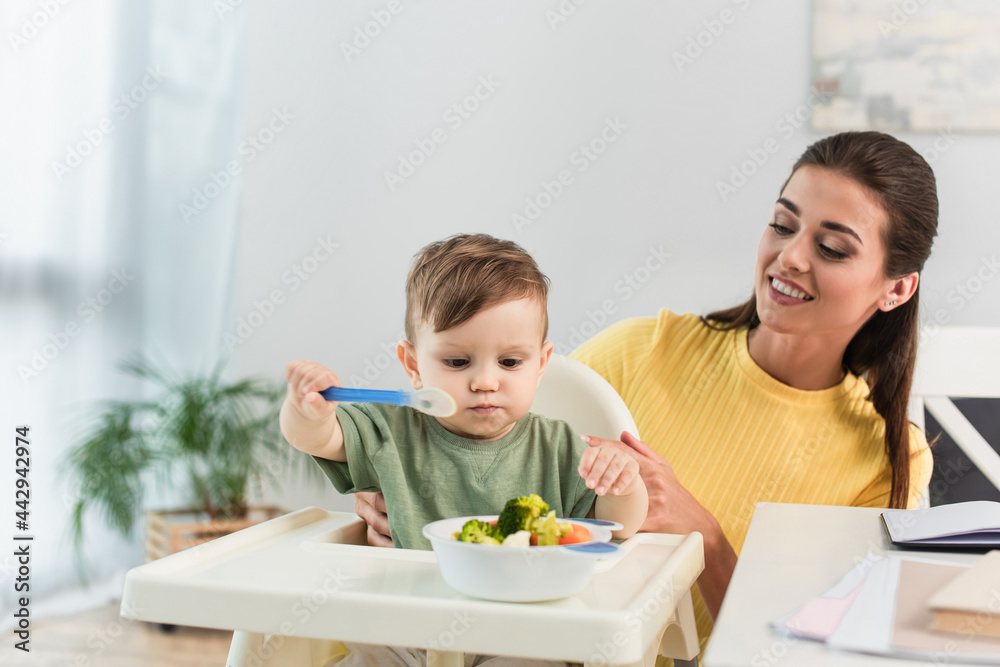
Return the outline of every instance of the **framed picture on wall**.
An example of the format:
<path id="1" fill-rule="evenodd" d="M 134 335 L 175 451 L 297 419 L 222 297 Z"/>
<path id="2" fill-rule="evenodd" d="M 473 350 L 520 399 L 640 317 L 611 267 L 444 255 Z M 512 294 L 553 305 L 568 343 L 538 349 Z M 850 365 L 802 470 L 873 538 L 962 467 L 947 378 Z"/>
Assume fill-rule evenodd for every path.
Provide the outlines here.
<path id="1" fill-rule="evenodd" d="M 904 132 L 1000 132 L 1000 3 L 995 0 L 813 0 L 812 83 L 820 101 L 812 116 L 814 129 L 819 132 L 869 129 Z"/>

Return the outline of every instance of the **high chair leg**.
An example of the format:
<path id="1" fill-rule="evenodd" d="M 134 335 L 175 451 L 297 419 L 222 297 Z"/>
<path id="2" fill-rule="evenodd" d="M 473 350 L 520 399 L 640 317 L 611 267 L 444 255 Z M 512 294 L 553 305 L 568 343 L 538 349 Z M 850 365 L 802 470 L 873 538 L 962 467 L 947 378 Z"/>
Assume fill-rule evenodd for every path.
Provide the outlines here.
<path id="1" fill-rule="evenodd" d="M 339 643 L 328 640 L 323 640 L 286 636 L 280 634 L 270 635 L 249 632 L 235 631 L 225 667 L 318 667 L 326 662 L 332 651 Z"/>
<path id="2" fill-rule="evenodd" d="M 689 590 L 678 604 L 670 620 L 661 634 L 661 638 L 658 644 L 658 654 L 677 659 L 688 660 L 696 659 L 699 653 L 700 648 L 693 608 L 693 601 Z M 655 654 L 653 658 L 655 663 Z"/>
<path id="3" fill-rule="evenodd" d="M 464 667 L 464 655 L 462 652 L 440 651 L 429 649 L 427 652 L 427 667 Z"/>
<path id="4" fill-rule="evenodd" d="M 234 631 L 233 637 L 226 663 L 226 667 L 249 667 L 251 658 L 259 653 L 264 641 L 264 635 L 261 633 L 257 633 L 238 631 Z"/>

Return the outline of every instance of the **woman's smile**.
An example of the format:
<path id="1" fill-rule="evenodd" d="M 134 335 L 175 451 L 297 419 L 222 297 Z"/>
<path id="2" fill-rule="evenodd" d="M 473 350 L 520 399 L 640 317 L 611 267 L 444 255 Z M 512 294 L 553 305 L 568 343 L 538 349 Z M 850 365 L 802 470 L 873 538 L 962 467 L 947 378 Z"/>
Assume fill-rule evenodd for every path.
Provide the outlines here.
<path id="1" fill-rule="evenodd" d="M 782 279 L 777 276 L 772 275 L 770 278 L 770 285 L 769 294 L 770 298 L 781 305 L 793 306 L 806 303 L 815 299 L 798 285 L 790 280 L 786 279 Z"/>

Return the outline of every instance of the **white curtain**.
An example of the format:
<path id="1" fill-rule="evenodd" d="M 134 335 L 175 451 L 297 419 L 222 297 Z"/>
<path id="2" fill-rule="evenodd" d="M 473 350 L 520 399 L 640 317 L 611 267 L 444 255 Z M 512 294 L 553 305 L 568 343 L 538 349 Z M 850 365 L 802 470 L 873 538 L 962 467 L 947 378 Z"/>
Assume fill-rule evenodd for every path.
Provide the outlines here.
<path id="1" fill-rule="evenodd" d="M 114 594 L 124 571 L 142 562 L 142 534 L 126 541 L 109 532 L 95 516 L 86 522 L 85 555 L 91 582 L 106 583 L 82 590 L 69 537 L 69 510 L 74 500 L 71 479 L 64 474 L 66 455 L 104 399 L 135 397 L 144 389 L 116 370 L 119 361 L 138 352 L 150 354 L 183 373 L 207 369 L 224 353 L 223 326 L 235 314 L 234 285 L 240 177 L 225 173 L 227 163 L 238 158 L 242 88 L 242 15 L 236 3 L 189 0 L 124 1 L 9 0 L 0 6 L 0 205 L 0 348 L 4 357 L 0 372 L 0 501 L 6 510 L 0 555 L 0 609 L 13 607 L 16 565 L 11 535 L 33 535 L 30 581 L 33 618 L 69 599 L 93 605 Z M 13 516 L 15 427 L 30 426 L 30 512 L 27 531 L 16 529 Z M 149 498 L 148 506 L 169 504 L 174 498 Z M 10 614 L 3 614 L 0 631 L 10 627 Z"/>

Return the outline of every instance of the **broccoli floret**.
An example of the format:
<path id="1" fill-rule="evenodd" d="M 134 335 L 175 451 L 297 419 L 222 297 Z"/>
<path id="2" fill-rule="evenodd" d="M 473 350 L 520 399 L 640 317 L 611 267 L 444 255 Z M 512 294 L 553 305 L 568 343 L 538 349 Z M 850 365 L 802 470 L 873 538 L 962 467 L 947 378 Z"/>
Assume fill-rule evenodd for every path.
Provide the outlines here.
<path id="1" fill-rule="evenodd" d="M 531 508 L 521 505 L 509 505 L 503 509 L 498 520 L 498 526 L 502 535 L 506 536 L 522 530 L 530 530 L 532 523 L 536 517 L 535 511 Z"/>
<path id="2" fill-rule="evenodd" d="M 465 523 L 460 533 L 456 533 L 456 539 L 459 541 L 483 544 L 490 544 L 499 545 L 503 537 L 498 531 L 496 526 L 485 522 L 473 519 Z"/>
<path id="3" fill-rule="evenodd" d="M 530 530 L 532 521 L 548 513 L 549 505 L 539 496 L 535 494 L 526 495 L 508 501 L 499 516 L 497 526 L 503 538 L 520 530 Z"/>

